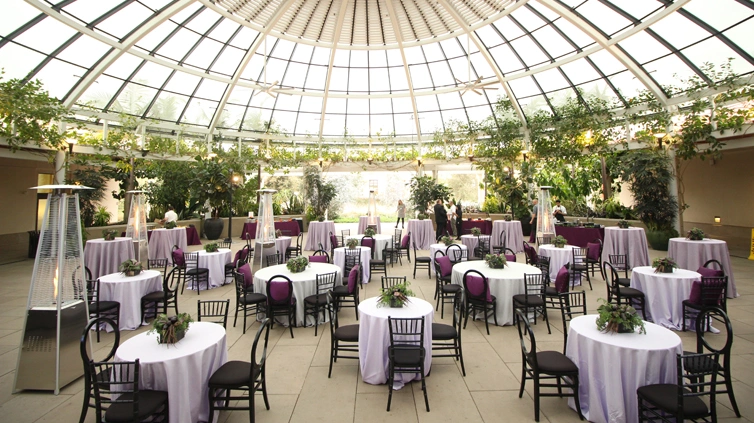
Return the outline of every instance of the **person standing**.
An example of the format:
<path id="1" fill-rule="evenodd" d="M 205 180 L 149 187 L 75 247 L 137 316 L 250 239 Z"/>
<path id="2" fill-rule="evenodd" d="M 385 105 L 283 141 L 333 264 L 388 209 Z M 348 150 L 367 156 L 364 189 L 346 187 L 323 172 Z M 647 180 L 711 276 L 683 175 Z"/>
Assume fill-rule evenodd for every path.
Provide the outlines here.
<path id="1" fill-rule="evenodd" d="M 457 213 L 456 215 L 457 208 L 454 202 L 451 199 L 450 204 L 450 210 L 449 214 L 450 218 L 450 227 L 454 237 L 457 237 L 457 230 L 456 226 L 457 222 Z"/>
<path id="2" fill-rule="evenodd" d="M 531 228 L 529 242 L 534 243 L 536 239 L 537 231 L 538 204 L 538 199 L 534 198 L 532 201 L 532 214 L 530 222 Z"/>
<path id="3" fill-rule="evenodd" d="M 399 198 L 396 212 L 397 210 L 397 217 L 395 229 L 396 228 L 397 230 L 398 226 L 398 222 L 400 221 L 401 222 L 401 226 L 402 230 L 404 228 L 405 214 L 405 206 L 403 202 Z"/>
<path id="4" fill-rule="evenodd" d="M 447 231 L 447 212 L 442 202 L 442 200 L 438 199 L 434 207 L 434 211 L 437 229 L 436 230 L 436 241 L 438 242 L 444 236 Z"/>
<path id="5" fill-rule="evenodd" d="M 460 200 L 456 207 L 456 231 L 457 235 L 456 240 L 460 240 L 461 238 L 460 237 L 462 233 L 462 206 L 460 202 Z"/>
<path id="6" fill-rule="evenodd" d="M 162 225 L 163 224 L 170 222 L 175 222 L 178 220 L 178 216 L 176 212 L 174 211 L 174 207 L 172 206 L 168 206 L 168 210 L 165 214 L 164 217 L 165 218 L 161 220 Z"/>
<path id="7" fill-rule="evenodd" d="M 561 200 L 557 199 L 559 200 L 556 200 L 556 205 L 553 209 L 553 215 L 559 223 L 560 222 L 565 222 L 565 217 L 567 214 L 566 208 L 565 207 L 561 205 Z"/>

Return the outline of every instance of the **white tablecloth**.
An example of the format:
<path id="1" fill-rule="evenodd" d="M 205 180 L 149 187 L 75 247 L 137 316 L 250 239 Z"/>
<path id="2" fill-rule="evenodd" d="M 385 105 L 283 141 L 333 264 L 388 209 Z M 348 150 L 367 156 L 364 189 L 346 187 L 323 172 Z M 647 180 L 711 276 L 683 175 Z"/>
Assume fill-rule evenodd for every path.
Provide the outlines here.
<path id="1" fill-rule="evenodd" d="M 363 270 L 362 275 L 363 283 L 368 283 L 370 274 L 371 248 L 358 246 L 355 248 L 360 250 L 360 259 L 361 267 Z M 346 247 L 339 247 L 334 250 L 333 259 L 333 264 L 339 267 L 344 278 L 348 278 L 348 275 L 344 273 L 345 259 L 345 253 Z"/>
<path id="2" fill-rule="evenodd" d="M 146 294 L 157 291 L 162 291 L 162 276 L 160 272 L 155 270 L 144 270 L 139 275 L 128 277 L 121 273 L 116 273 L 105 275 L 100 277 L 100 301 L 115 301 L 120 302 L 119 330 L 134 330 L 140 327 L 142 322 L 141 317 L 141 298 Z"/>
<path id="3" fill-rule="evenodd" d="M 515 262 L 509 262 L 504 269 L 493 269 L 488 267 L 484 261 L 477 260 L 459 263 L 453 266 L 452 275 L 452 283 L 463 286 L 463 276 L 466 271 L 471 270 L 476 270 L 483 274 L 488 280 L 491 294 L 497 298 L 497 321 L 499 325 L 509 325 L 513 324 L 513 316 L 514 312 L 512 304 L 512 296 L 519 294 L 525 294 L 525 289 L 524 274 L 541 274 L 541 272 L 537 267 Z"/>
<path id="4" fill-rule="evenodd" d="M 393 238 L 391 235 L 385 235 L 377 234 L 373 236 L 375 244 L 374 259 L 378 260 L 382 260 L 383 249 L 391 245 Z M 366 235 L 360 234 L 349 237 L 358 239 L 360 244 L 362 239 Z"/>
<path id="5" fill-rule="evenodd" d="M 430 254 L 430 258 L 434 261 L 435 253 L 437 251 L 442 251 L 447 256 L 447 250 L 449 247 L 442 243 L 438 243 L 436 244 L 431 244 L 429 250 Z M 431 274 L 434 275 L 435 271 L 433 262 L 430 266 Z M 466 245 L 460 244 L 456 244 L 460 246 L 461 250 L 467 250 Z"/>
<path id="6" fill-rule="evenodd" d="M 711 259 L 716 259 L 722 264 L 725 274 L 728 278 L 727 297 L 732 298 L 738 297 L 727 244 L 725 241 L 706 238 L 700 241 L 694 241 L 683 238 L 672 238 L 669 242 L 668 256 L 674 259 L 681 269 L 695 270 L 702 266 L 705 262 Z"/>
<path id="7" fill-rule="evenodd" d="M 431 220 L 427 219 L 423 220 L 413 219 L 409 219 L 406 228 L 405 235 L 409 232 L 411 233 L 411 243 L 415 242 L 418 249 L 423 250 L 428 250 L 430 245 L 436 242 L 434 229 Z"/>
<path id="8" fill-rule="evenodd" d="M 322 222 L 314 221 L 309 223 L 308 232 L 304 250 L 309 251 L 316 251 L 320 242 L 322 244 L 328 252 L 332 249 L 329 235 L 330 233 L 337 235 L 335 231 L 335 226 L 333 221 L 326 221 Z"/>
<path id="9" fill-rule="evenodd" d="M 172 259 L 172 249 L 174 245 L 177 245 L 182 251 L 187 252 L 187 239 L 186 228 L 180 228 L 178 227 L 173 229 L 156 229 L 152 231 L 149 241 L 149 258 L 165 258 Z"/>
<path id="10" fill-rule="evenodd" d="M 377 297 L 373 297 L 360 302 L 359 307 L 360 318 L 359 325 L 359 362 L 362 379 L 368 384 L 385 384 L 388 379 L 388 348 L 390 344 L 390 339 L 388 323 L 388 316 L 395 318 L 414 318 L 425 317 L 424 340 L 424 346 L 426 354 L 424 364 L 425 376 L 430 372 L 432 357 L 431 345 L 434 308 L 430 303 L 420 298 L 410 297 L 410 302 L 401 308 L 377 307 Z M 404 373 L 395 374 L 393 389 L 401 389 L 404 384 L 418 378 L 416 374 Z"/>
<path id="11" fill-rule="evenodd" d="M 579 367 L 579 396 L 583 415 L 586 420 L 597 423 L 610 422 L 622 422 L 633 423 L 638 421 L 637 389 L 642 386 L 660 383 L 676 384 L 676 354 L 682 353 L 681 339 L 673 332 L 660 326 L 645 321 L 647 334 L 607 334 L 599 332 L 596 326 L 596 315 L 576 316 L 571 322 L 567 340 L 566 355 Z M 569 405 L 575 409 L 575 402 L 570 398 Z"/>
<path id="12" fill-rule="evenodd" d="M 369 224 L 368 221 L 369 216 L 360 216 L 358 225 L 357 232 L 363 234 Z M 381 234 L 381 225 L 380 216 L 375 216 L 374 219 L 376 227 L 376 234 Z"/>
<path id="13" fill-rule="evenodd" d="M 109 241 L 102 239 L 93 239 L 86 242 L 84 250 L 84 256 L 85 266 L 89 268 L 92 274 L 92 278 L 95 280 L 101 276 L 117 272 L 121 263 L 129 259 L 135 259 L 132 238 L 128 237 L 116 237 L 115 240 Z"/>
<path id="14" fill-rule="evenodd" d="M 190 326 L 184 339 L 173 345 L 159 344 L 157 340 L 158 335 L 145 332 L 134 336 L 121 344 L 116 352 L 115 362 L 140 360 L 140 389 L 168 391 L 171 423 L 205 422 L 209 420 L 208 381 L 212 374 L 228 361 L 225 329 L 219 324 L 207 322 L 193 322 Z M 248 354 L 243 360 L 249 360 Z"/>
<path id="15" fill-rule="evenodd" d="M 523 252 L 523 235 L 521 221 L 510 221 L 498 220 L 492 222 L 492 245 L 501 245 L 500 234 L 502 230 L 505 230 L 506 243 L 506 247 L 517 253 Z"/>
<path id="16" fill-rule="evenodd" d="M 574 246 L 567 245 L 562 248 L 558 248 L 551 244 L 544 244 L 539 246 L 539 255 L 545 256 L 550 258 L 550 280 L 554 282 L 560 269 L 566 264 L 571 262 L 573 255 L 572 251 Z"/>
<path id="17" fill-rule="evenodd" d="M 644 229 L 632 227 L 623 229 L 618 227 L 605 227 L 605 238 L 603 242 L 603 249 L 602 258 L 603 262 L 609 262 L 609 255 L 614 254 L 628 254 L 628 265 L 632 268 L 640 266 L 648 266 L 649 264 L 647 241 Z"/>
<path id="18" fill-rule="evenodd" d="M 673 273 L 654 273 L 654 269 L 650 266 L 640 266 L 633 269 L 631 277 L 631 287 L 642 291 L 645 295 L 645 302 L 647 309 L 647 317 L 657 324 L 670 329 L 681 330 L 683 321 L 682 302 L 689 298 L 693 281 L 701 280 L 701 275 L 693 270 L 675 269 Z"/>
<path id="19" fill-rule="evenodd" d="M 216 252 L 209 253 L 203 250 L 198 250 L 198 268 L 205 268 L 209 270 L 209 289 L 219 287 L 225 284 L 225 264 L 232 262 L 233 256 L 230 249 L 221 248 Z M 192 283 L 192 285 L 188 287 L 191 289 L 195 289 Z M 201 285 L 199 289 L 203 288 Z"/>
<path id="20" fill-rule="evenodd" d="M 492 237 L 489 235 L 481 235 L 478 237 L 474 235 L 467 234 L 461 236 L 461 241 L 464 246 L 466 246 L 469 252 L 469 256 L 473 256 L 474 252 L 474 248 L 476 248 L 478 244 L 478 239 L 481 238 L 485 239 L 485 238 L 489 241 Z M 489 247 L 491 252 L 491 244 Z M 486 254 L 490 252 L 484 253 Z"/>
<path id="21" fill-rule="evenodd" d="M 323 263 L 311 263 L 304 271 L 297 273 L 293 273 L 288 270 L 285 264 L 277 265 L 258 270 L 253 276 L 255 292 L 267 294 L 266 285 L 268 280 L 277 275 L 283 275 L 292 280 L 293 290 L 293 295 L 297 299 L 296 308 L 296 318 L 298 326 L 304 326 L 304 299 L 308 296 L 317 294 L 316 275 L 337 272 L 335 286 L 341 285 L 342 269 L 333 264 Z M 309 316 L 307 320 L 306 326 L 314 325 L 315 321 L 313 316 Z M 281 320 L 284 324 L 288 324 L 286 320 Z"/>

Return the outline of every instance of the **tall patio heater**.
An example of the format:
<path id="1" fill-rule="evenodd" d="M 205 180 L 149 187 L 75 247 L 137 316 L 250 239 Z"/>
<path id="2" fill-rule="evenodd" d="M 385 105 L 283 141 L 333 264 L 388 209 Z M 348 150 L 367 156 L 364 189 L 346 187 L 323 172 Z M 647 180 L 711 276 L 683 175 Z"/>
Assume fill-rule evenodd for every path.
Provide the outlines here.
<path id="1" fill-rule="evenodd" d="M 377 229 L 376 204 L 376 191 L 374 188 L 370 188 L 368 207 L 368 211 L 367 226 L 368 228 Z"/>
<path id="2" fill-rule="evenodd" d="M 126 192 L 132 194 L 132 198 L 126 231 L 126 237 L 132 238 L 134 255 L 136 260 L 140 262 L 144 268 L 148 268 L 148 259 L 149 255 L 148 240 L 148 230 L 146 222 L 146 210 L 145 199 L 142 191 L 135 190 Z"/>
<path id="3" fill-rule="evenodd" d="M 553 187 L 549 186 L 542 186 L 539 191 L 538 200 L 539 204 L 537 216 L 537 236 L 546 236 L 555 237 L 555 229 L 551 200 L 551 196 L 549 190 Z"/>
<path id="4" fill-rule="evenodd" d="M 255 241 L 255 249 L 254 264 L 258 270 L 266 266 L 266 257 L 272 254 L 276 254 L 275 233 L 272 195 L 277 190 L 267 189 L 257 190 L 260 196 Z"/>
<path id="5" fill-rule="evenodd" d="M 83 372 L 79 351 L 79 339 L 88 319 L 88 310 L 78 194 L 73 190 L 90 188 L 81 186 L 57 185 L 48 185 L 31 188 L 53 190 L 49 194 L 35 260 L 15 376 L 15 390 L 52 390 L 57 395 L 62 387 L 82 376 Z"/>

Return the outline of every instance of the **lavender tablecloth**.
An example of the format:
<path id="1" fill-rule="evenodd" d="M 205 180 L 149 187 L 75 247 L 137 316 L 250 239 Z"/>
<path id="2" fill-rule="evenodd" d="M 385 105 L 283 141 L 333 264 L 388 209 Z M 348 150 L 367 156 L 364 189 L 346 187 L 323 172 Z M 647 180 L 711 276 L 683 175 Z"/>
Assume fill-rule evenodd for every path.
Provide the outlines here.
<path id="1" fill-rule="evenodd" d="M 613 254 L 628 254 L 628 263 L 631 268 L 642 266 L 649 266 L 649 262 L 647 241 L 644 229 L 632 227 L 629 228 L 607 227 L 604 230 L 603 251 L 602 258 L 603 262 L 609 262 L 609 255 Z"/>
<path id="2" fill-rule="evenodd" d="M 388 235 L 383 235 L 377 234 L 373 236 L 375 243 L 375 251 L 373 251 L 373 258 L 378 260 L 382 260 L 383 249 L 389 246 L 393 240 L 392 236 Z M 350 237 L 355 238 L 359 240 L 359 244 L 364 236 L 363 234 L 358 234 Z"/>
<path id="3" fill-rule="evenodd" d="M 484 220 L 464 220 L 462 223 L 462 234 L 470 234 L 472 228 L 479 228 L 484 235 L 490 235 L 492 231 L 492 221 Z"/>
<path id="4" fill-rule="evenodd" d="M 492 245 L 502 245 L 500 237 L 501 231 L 505 230 L 505 234 L 506 240 L 505 245 L 516 253 L 523 252 L 523 235 L 521 223 L 520 221 L 509 221 L 499 220 L 492 222 L 491 237 L 492 235 Z"/>
<path id="5" fill-rule="evenodd" d="M 701 280 L 701 276 L 698 272 L 682 269 L 676 269 L 671 273 L 654 273 L 654 269 L 650 266 L 640 266 L 633 269 L 631 277 L 631 287 L 642 291 L 645 295 L 646 310 L 648 319 L 651 319 L 654 323 L 673 330 L 681 330 L 683 321 L 682 308 L 682 301 L 689 298 L 693 281 Z"/>
<path id="6" fill-rule="evenodd" d="M 672 238 L 669 242 L 668 256 L 676 261 L 680 268 L 692 270 L 695 270 L 702 266 L 705 262 L 711 259 L 715 259 L 721 262 L 724 271 L 728 279 L 727 298 L 734 298 L 738 297 L 727 244 L 725 241 L 706 238 L 700 241 L 694 241 L 683 238 Z"/>
<path id="7" fill-rule="evenodd" d="M 116 273 L 100 276 L 100 300 L 105 301 L 116 301 L 120 303 L 119 330 L 134 330 L 139 328 L 142 322 L 141 315 L 141 298 L 146 294 L 157 291 L 163 291 L 161 272 L 154 270 L 145 270 L 138 275 L 128 277 L 121 273 Z"/>
<path id="8" fill-rule="evenodd" d="M 307 237 L 304 250 L 309 251 L 316 251 L 320 242 L 328 252 L 332 249 L 329 235 L 330 233 L 337 235 L 335 231 L 335 226 L 333 221 L 326 221 L 322 222 L 310 222 L 309 224 Z"/>
<path id="9" fill-rule="evenodd" d="M 157 229 L 153 231 L 149 241 L 149 258 L 171 258 L 172 249 L 175 244 L 185 252 L 187 249 L 187 233 L 186 228 L 175 228 L 173 229 Z"/>
<path id="10" fill-rule="evenodd" d="M 411 297 L 409 302 L 403 308 L 377 307 L 377 296 L 361 301 L 358 308 L 360 317 L 359 324 L 359 362 L 361 375 L 364 382 L 371 384 L 385 384 L 388 379 L 388 357 L 387 350 L 390 344 L 388 321 L 388 316 L 395 318 L 414 318 L 425 317 L 424 324 L 424 346 L 426 353 L 424 364 L 425 377 L 430 371 L 432 359 L 431 349 L 432 341 L 432 328 L 434 308 L 431 304 L 421 298 Z M 400 389 L 407 383 L 417 378 L 417 374 L 403 373 L 395 374 L 393 389 Z"/>
<path id="11" fill-rule="evenodd" d="M 431 244 L 435 243 L 435 232 L 431 220 L 427 220 L 409 219 L 407 225 L 405 234 L 406 233 L 410 232 L 412 241 L 416 243 L 417 248 L 423 250 L 428 250 Z"/>
<path id="12" fill-rule="evenodd" d="M 225 284 L 225 264 L 230 263 L 234 259 L 230 249 L 221 248 L 216 252 L 207 252 L 203 250 L 198 251 L 198 264 L 199 268 L 207 268 L 209 271 L 209 281 L 210 289 L 213 288 L 219 287 Z M 196 289 L 193 285 L 189 289 Z M 227 282 L 231 282 L 229 278 Z"/>
<path id="13" fill-rule="evenodd" d="M 557 225 L 555 227 L 556 235 L 561 235 L 568 240 L 568 244 L 577 246 L 582 248 L 586 248 L 588 242 L 591 242 L 596 239 L 604 240 L 604 228 L 569 227 Z"/>
<path id="14" fill-rule="evenodd" d="M 276 230 L 287 231 L 291 234 L 288 236 L 296 237 L 301 232 L 297 221 L 295 219 L 290 221 L 278 221 L 274 222 L 274 226 Z M 245 222 L 242 231 L 241 239 L 245 240 L 248 239 L 255 239 L 256 235 L 257 222 Z"/>
<path id="15" fill-rule="evenodd" d="M 566 264 L 572 262 L 573 253 L 572 253 L 574 246 L 568 245 L 562 248 L 558 248 L 551 244 L 539 245 L 539 255 L 545 256 L 550 258 L 550 280 L 555 281 L 558 271 Z"/>
<path id="16" fill-rule="evenodd" d="M 370 278 L 370 272 L 371 250 L 369 247 L 364 247 L 358 246 L 355 248 L 360 250 L 360 262 L 363 270 L 362 275 L 362 279 L 363 283 L 368 283 Z M 334 249 L 333 260 L 333 264 L 339 267 L 344 277 L 347 276 L 344 272 L 345 266 L 345 251 L 346 247 L 339 247 Z"/>
<path id="17" fill-rule="evenodd" d="M 430 255 L 429 255 L 432 260 L 434 260 L 436 250 L 437 251 L 441 251 L 447 255 L 448 246 L 442 243 L 438 243 L 436 244 L 432 244 L 429 249 Z M 435 274 L 434 263 L 430 267 L 431 275 Z M 463 244 L 458 244 L 461 248 L 461 250 L 468 250 L 467 246 Z"/>
<path id="18" fill-rule="evenodd" d="M 162 390 L 168 392 L 170 408 L 170 423 L 217 421 L 218 411 L 213 419 L 209 418 L 208 381 L 214 372 L 227 362 L 226 332 L 222 325 L 208 322 L 192 322 L 184 338 L 174 345 L 160 344 L 156 341 L 156 334 L 141 333 L 123 342 L 116 352 L 115 362 L 140 360 L 140 390 Z"/>
<path id="19" fill-rule="evenodd" d="M 575 363 L 579 370 L 579 397 L 584 418 L 590 422 L 603 423 L 607 422 L 616 423 L 622 422 L 633 423 L 638 421 L 637 388 L 646 385 L 661 383 L 676 384 L 676 355 L 682 353 L 681 339 L 673 331 L 645 321 L 646 334 L 608 334 L 600 332 L 596 326 L 596 315 L 577 316 L 571 321 L 567 340 L 566 355 Z M 569 405 L 575 409 L 575 402 L 569 398 Z"/>
<path id="20" fill-rule="evenodd" d="M 119 271 L 120 264 L 126 260 L 135 258 L 133 247 L 132 237 L 118 237 L 114 240 L 108 242 L 103 239 L 93 239 L 86 242 L 84 250 L 84 258 L 85 266 L 89 268 L 92 273 L 92 278 L 96 279 L 103 275 L 114 273 Z"/>
<path id="21" fill-rule="evenodd" d="M 478 237 L 474 235 L 462 235 L 461 240 L 462 244 L 467 247 L 470 256 L 473 256 L 474 252 L 474 248 L 476 248 L 478 244 L 478 238 L 486 238 L 488 239 L 492 238 L 488 235 L 482 235 Z M 490 247 L 491 250 L 491 244 Z"/>
<path id="22" fill-rule="evenodd" d="M 368 216 L 360 216 L 359 219 L 358 227 L 357 232 L 361 234 L 363 234 L 367 227 L 369 223 L 368 222 Z M 381 235 L 381 225 L 380 216 L 375 216 L 376 233 Z"/>

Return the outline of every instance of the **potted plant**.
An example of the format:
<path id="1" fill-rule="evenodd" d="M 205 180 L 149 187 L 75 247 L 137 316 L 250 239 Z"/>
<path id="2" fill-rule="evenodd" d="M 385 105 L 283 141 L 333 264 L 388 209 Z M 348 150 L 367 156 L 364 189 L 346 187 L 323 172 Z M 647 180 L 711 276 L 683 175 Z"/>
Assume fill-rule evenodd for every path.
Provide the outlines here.
<path id="1" fill-rule="evenodd" d="M 199 156 L 195 158 L 197 162 L 191 186 L 195 188 L 195 195 L 200 204 L 209 204 L 209 208 L 211 213 L 211 218 L 204 220 L 204 233 L 208 240 L 216 240 L 221 236 L 224 226 L 223 220 L 219 218 L 220 209 L 228 203 L 229 199 L 229 190 L 232 186 L 231 179 L 231 173 L 229 165 L 219 157 L 209 158 L 203 158 Z"/>
<path id="2" fill-rule="evenodd" d="M 192 320 L 191 316 L 187 313 L 180 313 L 175 316 L 167 317 L 167 314 L 159 314 L 152 323 L 152 328 L 149 332 L 150 334 L 155 333 L 158 335 L 158 343 L 163 344 L 174 344 L 184 338 Z"/>
<path id="3" fill-rule="evenodd" d="M 512 221 L 512 216 L 507 214 L 505 215 L 504 216 L 504 221 L 508 222 Z"/>
<path id="4" fill-rule="evenodd" d="M 317 218 L 318 223 L 319 222 L 323 222 L 325 221 L 325 217 L 321 215 L 320 214 Z"/>
<path id="5" fill-rule="evenodd" d="M 425 220 L 427 217 L 427 215 L 423 213 L 419 213 L 417 216 L 417 219 L 420 220 Z"/>
<path id="6" fill-rule="evenodd" d="M 376 233 L 375 229 L 371 227 L 367 227 L 364 232 L 365 236 L 368 236 L 373 237 Z"/>
<path id="7" fill-rule="evenodd" d="M 120 272 L 124 273 L 125 276 L 135 276 L 139 274 L 142 270 L 142 265 L 140 262 L 130 259 L 121 263 L 119 267 Z"/>
<path id="8" fill-rule="evenodd" d="M 558 235 L 551 241 L 554 246 L 558 248 L 564 248 L 568 241 L 562 235 Z"/>
<path id="9" fill-rule="evenodd" d="M 667 257 L 658 258 L 653 261 L 652 266 L 655 270 L 655 273 L 672 273 L 674 269 L 678 267 L 678 266 L 672 259 Z"/>
<path id="10" fill-rule="evenodd" d="M 327 182 L 324 178 L 321 169 L 316 166 L 308 166 L 304 168 L 303 187 L 304 185 L 305 199 L 307 204 L 306 213 L 307 220 L 311 221 L 315 219 L 321 222 L 325 220 L 324 217 L 327 213 L 329 220 L 335 219 L 336 215 L 333 202 L 337 196 L 337 189 L 332 182 Z"/>
<path id="11" fill-rule="evenodd" d="M 475 236 L 480 236 L 481 234 L 481 229 L 477 227 L 472 227 L 470 233 Z"/>
<path id="12" fill-rule="evenodd" d="M 487 254 L 485 257 L 485 261 L 488 266 L 493 269 L 501 269 L 505 267 L 507 263 L 507 260 L 504 254 Z"/>
<path id="13" fill-rule="evenodd" d="M 282 237 L 282 230 L 278 229 L 276 229 L 275 232 L 275 237 L 278 238 Z"/>
<path id="14" fill-rule="evenodd" d="M 309 263 L 309 259 L 305 256 L 298 256 L 287 260 L 286 267 L 293 273 L 299 273 L 305 270 Z"/>
<path id="15" fill-rule="evenodd" d="M 687 239 L 692 240 L 699 241 L 704 239 L 705 237 L 705 233 L 700 229 L 696 227 L 695 227 L 690 230 L 689 230 L 687 235 Z"/>
<path id="16" fill-rule="evenodd" d="M 358 239 L 354 238 L 350 238 L 346 241 L 346 245 L 351 249 L 355 248 L 358 245 L 359 241 Z"/>
<path id="17" fill-rule="evenodd" d="M 600 297 L 599 301 L 603 303 L 597 309 L 599 317 L 596 319 L 597 328 L 604 333 L 635 333 L 636 329 L 639 328 L 639 333 L 646 334 L 646 330 L 644 325 L 644 321 L 640 318 L 635 308 L 627 304 L 619 305 L 609 303 Z"/>
<path id="18" fill-rule="evenodd" d="M 406 303 L 410 302 L 409 297 L 414 296 L 414 293 L 409 288 L 411 282 L 407 282 L 394 285 L 393 286 L 382 290 L 377 303 L 378 308 L 386 306 L 394 308 L 402 308 Z"/>
<path id="19" fill-rule="evenodd" d="M 165 223 L 164 227 L 167 229 L 173 229 L 177 227 L 177 223 L 175 221 L 172 221 Z"/>
<path id="20" fill-rule="evenodd" d="M 102 230 L 103 238 L 106 241 L 111 241 L 116 239 L 117 233 L 115 230 Z"/>
<path id="21" fill-rule="evenodd" d="M 205 245 L 204 244 L 204 248 L 205 252 L 210 253 L 217 252 L 219 249 L 219 247 L 217 243 L 209 243 Z"/>
<path id="22" fill-rule="evenodd" d="M 409 200 L 416 212 L 421 213 L 425 212 L 429 203 L 434 204 L 436 200 L 440 199 L 444 202 L 448 200 L 451 196 L 450 188 L 440 183 L 435 179 L 430 176 L 414 176 L 408 184 L 410 193 Z"/>
<path id="23" fill-rule="evenodd" d="M 628 228 L 631 226 L 629 222 L 627 220 L 623 219 L 621 219 L 617 224 L 618 227 L 624 229 Z"/>
<path id="24" fill-rule="evenodd" d="M 447 246 L 449 246 L 453 244 L 454 243 L 453 238 L 448 236 L 445 236 L 441 238 L 441 242 Z"/>

